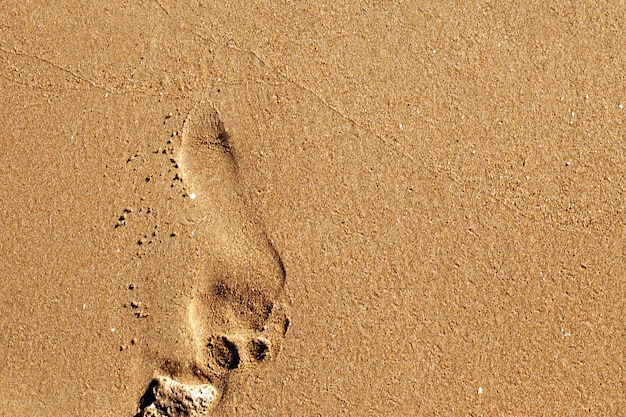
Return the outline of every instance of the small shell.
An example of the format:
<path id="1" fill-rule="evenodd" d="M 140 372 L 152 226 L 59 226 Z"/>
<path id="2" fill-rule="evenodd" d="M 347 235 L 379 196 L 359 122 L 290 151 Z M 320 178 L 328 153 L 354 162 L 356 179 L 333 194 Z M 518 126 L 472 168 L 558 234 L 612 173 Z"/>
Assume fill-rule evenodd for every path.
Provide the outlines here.
<path id="1" fill-rule="evenodd" d="M 153 402 L 144 408 L 141 413 L 141 417 L 194 417 L 207 416 L 212 408 L 216 405 L 219 400 L 219 394 L 217 389 L 211 384 L 190 385 L 177 382 L 167 377 L 156 377 L 153 381 L 153 394 L 154 398 Z"/>

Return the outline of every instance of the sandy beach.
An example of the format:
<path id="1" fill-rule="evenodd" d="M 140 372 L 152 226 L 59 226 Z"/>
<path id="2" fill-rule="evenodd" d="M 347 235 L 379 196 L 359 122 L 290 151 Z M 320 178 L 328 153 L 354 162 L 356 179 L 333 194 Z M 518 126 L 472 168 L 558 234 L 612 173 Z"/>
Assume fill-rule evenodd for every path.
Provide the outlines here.
<path id="1" fill-rule="evenodd" d="M 140 0 L 103 2 L 6 0 L 0 3 L 0 202 L 3 213 L 0 230 L 0 416 L 104 416 L 109 417 L 244 416 L 620 416 L 626 408 L 626 42 L 625 1 L 591 3 L 553 2 L 278 2 Z"/>

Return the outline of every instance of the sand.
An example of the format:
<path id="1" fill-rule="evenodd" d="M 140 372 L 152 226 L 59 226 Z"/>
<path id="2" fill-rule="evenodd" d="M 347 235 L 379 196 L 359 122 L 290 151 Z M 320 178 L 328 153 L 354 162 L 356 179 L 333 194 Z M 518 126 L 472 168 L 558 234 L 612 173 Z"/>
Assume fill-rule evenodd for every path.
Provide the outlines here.
<path id="1" fill-rule="evenodd" d="M 351 2 L 230 2 L 153 0 L 100 2 L 29 2 L 6 0 L 0 4 L 0 201 L 3 213 L 0 230 L 0 416 L 133 416 L 138 415 L 293 416 L 464 416 L 621 415 L 626 407 L 626 296 L 626 78 L 626 6 L 623 1 L 593 3 Z"/>

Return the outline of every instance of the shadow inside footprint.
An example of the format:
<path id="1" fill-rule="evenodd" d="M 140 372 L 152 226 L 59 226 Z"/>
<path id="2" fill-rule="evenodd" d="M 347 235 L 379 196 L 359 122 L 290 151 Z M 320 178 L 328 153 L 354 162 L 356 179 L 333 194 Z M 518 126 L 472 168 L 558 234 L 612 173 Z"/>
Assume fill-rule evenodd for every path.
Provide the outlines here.
<path id="1" fill-rule="evenodd" d="M 251 340 L 250 347 L 250 352 L 251 358 L 258 362 L 263 361 L 267 358 L 269 353 L 270 349 L 268 342 L 261 339 Z"/>
<path id="2" fill-rule="evenodd" d="M 209 341 L 207 345 L 210 355 L 218 366 L 225 369 L 230 370 L 238 368 L 241 360 L 237 346 L 232 342 L 222 335 L 218 337 L 212 337 Z"/>
<path id="3" fill-rule="evenodd" d="M 236 290 L 232 288 L 224 282 L 216 282 L 214 293 L 217 299 L 225 301 L 242 322 L 247 322 L 250 327 L 257 331 L 261 331 L 272 312 L 274 305 L 272 301 L 267 300 L 267 297 L 260 291 L 242 285 Z"/>

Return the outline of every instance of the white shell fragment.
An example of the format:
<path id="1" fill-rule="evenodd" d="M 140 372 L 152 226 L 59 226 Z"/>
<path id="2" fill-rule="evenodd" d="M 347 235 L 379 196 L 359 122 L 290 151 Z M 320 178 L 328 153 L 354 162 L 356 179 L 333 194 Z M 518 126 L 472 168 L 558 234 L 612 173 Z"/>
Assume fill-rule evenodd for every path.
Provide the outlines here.
<path id="1" fill-rule="evenodd" d="M 214 405 L 218 402 L 219 398 L 217 389 L 212 384 L 191 385 L 179 383 L 167 377 L 156 377 L 154 381 L 156 383 L 153 389 L 153 393 L 154 397 L 153 402 L 144 408 L 141 413 L 141 417 L 194 417 L 207 416 Z"/>

